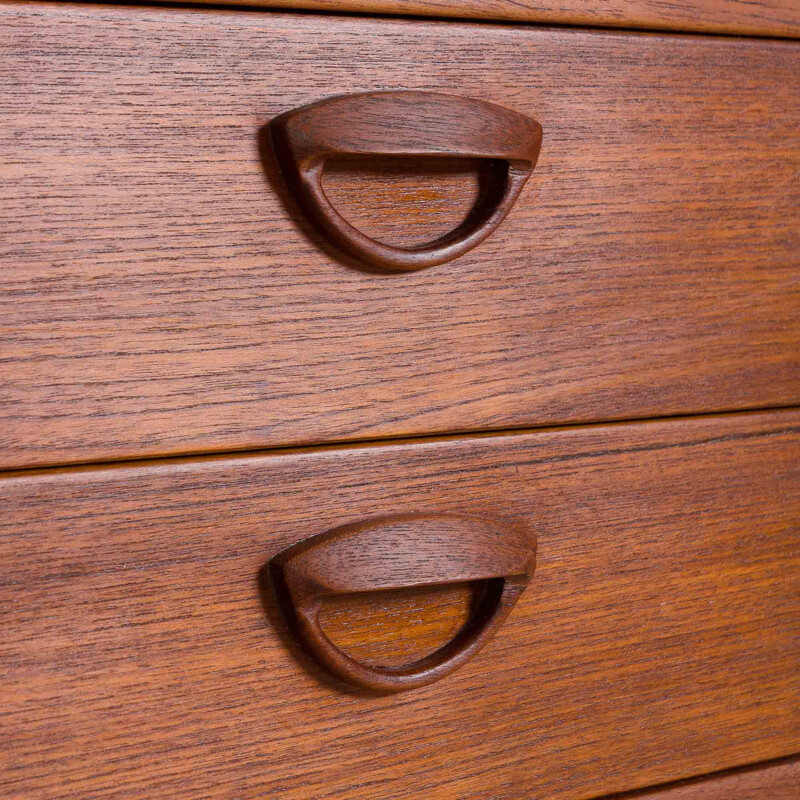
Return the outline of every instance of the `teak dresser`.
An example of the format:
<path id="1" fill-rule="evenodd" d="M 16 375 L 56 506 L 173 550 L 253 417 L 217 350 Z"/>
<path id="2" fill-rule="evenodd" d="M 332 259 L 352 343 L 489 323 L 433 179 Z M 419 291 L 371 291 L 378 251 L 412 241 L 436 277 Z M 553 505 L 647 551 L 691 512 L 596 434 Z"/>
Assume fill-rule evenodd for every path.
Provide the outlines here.
<path id="1" fill-rule="evenodd" d="M 800 796 L 800 4 L 797 0 L 255 0 L 223 6 L 199 2 L 144 5 L 0 1 L 0 799 L 121 798 L 332 800 L 586 800 L 603 797 L 675 800 L 797 800 Z"/>

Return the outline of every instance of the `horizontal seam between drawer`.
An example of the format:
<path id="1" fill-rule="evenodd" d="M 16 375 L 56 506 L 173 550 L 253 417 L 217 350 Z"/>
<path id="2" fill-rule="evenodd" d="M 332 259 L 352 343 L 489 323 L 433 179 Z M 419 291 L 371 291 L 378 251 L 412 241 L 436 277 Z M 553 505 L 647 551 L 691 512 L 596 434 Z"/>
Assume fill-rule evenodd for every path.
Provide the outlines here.
<path id="1" fill-rule="evenodd" d="M 609 795 L 598 796 L 594 800 L 636 800 L 640 798 L 645 800 L 649 797 L 658 800 L 659 795 L 663 792 L 665 797 L 670 797 L 666 793 L 674 789 L 696 785 L 724 778 L 737 776 L 783 766 L 789 766 L 795 763 L 800 763 L 800 754 L 793 753 L 785 756 L 763 761 L 751 762 L 686 778 L 648 786 Z"/>
<path id="2" fill-rule="evenodd" d="M 725 39 L 785 42 L 800 42 L 800 28 L 795 35 L 749 33 L 745 31 L 717 31 L 704 29 L 587 24 L 544 21 L 494 19 L 462 16 L 439 16 L 415 14 L 396 14 L 339 9 L 335 10 L 241 5 L 234 3 L 203 3 L 181 2 L 174 0 L 72 0 L 69 5 L 156 9 L 164 9 L 184 11 L 201 11 L 211 13 L 220 11 L 255 14 L 270 14 L 403 21 L 422 23 L 443 23 L 524 28 L 538 30 L 578 31 L 626 35 L 636 34 L 679 37 L 721 38 Z M 41 4 L 64 5 L 63 0 L 32 0 Z M 5 5 L 7 0 L 0 0 L 0 4 Z"/>
<path id="3" fill-rule="evenodd" d="M 431 444 L 456 440 L 471 441 L 568 430 L 653 424 L 685 420 L 719 419 L 789 413 L 800 411 L 800 405 L 776 406 L 647 417 L 552 424 L 488 430 L 450 431 L 443 433 L 357 439 L 347 439 L 307 444 L 225 450 L 207 450 L 163 455 L 76 462 L 59 462 L 24 468 L 14 467 L 0 468 L 0 480 L 40 474 L 59 474 L 87 470 L 138 467 L 168 463 L 187 463 L 195 461 L 221 460 L 276 455 L 293 455 L 386 446 L 402 447 L 408 445 Z"/>

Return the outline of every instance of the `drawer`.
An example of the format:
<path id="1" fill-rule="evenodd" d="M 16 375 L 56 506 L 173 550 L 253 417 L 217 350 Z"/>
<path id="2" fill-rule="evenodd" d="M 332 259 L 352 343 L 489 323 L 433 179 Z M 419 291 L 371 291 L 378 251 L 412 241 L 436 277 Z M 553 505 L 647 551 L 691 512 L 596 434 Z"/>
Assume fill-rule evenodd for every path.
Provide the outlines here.
<path id="1" fill-rule="evenodd" d="M 312 0 L 234 0 L 233 5 L 265 7 L 301 8 L 323 11 L 353 11 L 386 14 L 404 14 L 496 20 L 632 28 L 664 29 L 757 35 L 798 37 L 800 33 L 800 7 L 795 0 L 757 0 L 753 2 L 738 0 L 679 0 L 667 3 L 656 0 L 607 0 L 600 4 L 592 0 L 452 0 Z M 208 4 L 214 0 L 199 0 Z"/>
<path id="2" fill-rule="evenodd" d="M 800 399 L 800 105 L 800 45 L 782 42 L 220 11 L 16 3 L 0 5 L 0 29 L 7 79 L 0 90 L 0 147 L 2 222 L 0 466 L 11 467 L 607 420 L 792 405 Z M 538 164 L 507 219 L 489 239 L 455 261 L 415 272 L 380 274 L 359 269 L 330 248 L 295 206 L 263 141 L 264 126 L 278 114 L 333 95 L 409 87 L 490 101 L 540 121 L 545 135 Z M 327 175 L 329 194 L 345 215 L 376 237 L 406 243 L 445 232 L 467 212 L 479 191 L 473 162 L 424 163 L 401 160 L 335 163 Z"/>
<path id="3" fill-rule="evenodd" d="M 315 798 L 589 798 L 799 752 L 800 580 L 800 411 L 775 411 L 347 448 L 326 447 L 242 458 L 222 457 L 11 474 L 0 480 L 0 609 L 3 700 L 1 797 L 29 799 L 46 797 Z M 326 530 L 397 513 L 465 515 L 533 529 L 538 539 L 537 565 L 530 583 L 493 639 L 458 670 L 432 684 L 397 694 L 377 694 L 345 687 L 299 650 L 263 578 L 265 565 L 279 552 Z M 459 615 L 459 598 L 440 587 L 405 597 L 364 596 L 333 606 L 326 626 L 341 648 L 382 663 L 396 663 L 408 646 L 429 646 Z"/>

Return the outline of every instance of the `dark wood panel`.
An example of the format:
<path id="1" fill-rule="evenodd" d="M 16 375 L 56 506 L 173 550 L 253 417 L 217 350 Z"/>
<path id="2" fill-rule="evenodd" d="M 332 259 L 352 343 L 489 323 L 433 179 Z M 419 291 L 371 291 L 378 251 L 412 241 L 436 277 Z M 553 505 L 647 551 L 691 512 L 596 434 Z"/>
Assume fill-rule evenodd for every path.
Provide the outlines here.
<path id="1" fill-rule="evenodd" d="M 528 434 L 307 451 L 17 474 L 0 479 L 0 627 L 0 683 L 3 687 L 1 797 L 8 798 L 151 796 L 387 800 L 418 797 L 574 800 L 651 785 L 797 752 L 800 747 L 800 658 L 800 411 L 789 411 L 549 430 Z M 393 696 L 353 695 L 318 671 L 293 645 L 257 577 L 267 561 L 286 547 L 335 526 L 396 512 L 464 513 L 533 526 L 538 538 L 538 565 L 531 584 L 496 637 L 463 668 L 429 687 Z M 378 599 L 374 610 L 349 608 L 378 620 L 372 634 L 389 642 L 414 636 L 415 624 Z M 370 623 L 359 620 L 334 632 L 342 646 L 359 646 Z M 410 595 L 415 618 L 428 619 L 419 594 Z"/>
<path id="2" fill-rule="evenodd" d="M 23 3 L 0 6 L 4 78 L 0 92 L 1 240 L 0 465 L 16 466 L 599 420 L 795 404 L 800 397 L 800 183 L 800 46 L 788 43 L 294 15 Z M 383 88 L 428 88 L 491 101 L 538 119 L 546 131 L 539 165 L 508 218 L 492 237 L 462 259 L 411 275 L 370 275 L 337 258 L 302 221 L 270 166 L 259 159 L 258 132 L 274 115 L 325 96 Z M 338 165 L 329 179 L 337 194 L 370 190 L 346 205 L 346 213 L 391 237 L 413 238 L 421 216 L 431 232 L 465 211 L 459 192 L 475 192 L 467 163 L 448 171 L 435 163 L 417 184 L 401 182 L 399 208 L 390 201 L 397 164 L 372 165 L 360 181 L 351 164 Z"/>
<path id="3" fill-rule="evenodd" d="M 696 800 L 796 800 L 800 792 L 800 759 L 794 758 L 744 768 L 649 790 L 626 793 L 606 798 L 606 800 Z"/>
<path id="4" fill-rule="evenodd" d="M 319 11 L 350 11 L 389 14 L 403 14 L 544 23 L 711 32 L 796 37 L 800 36 L 800 5 L 794 0 L 609 0 L 594 0 L 233 0 L 235 5 L 250 7 L 299 8 Z M 208 3 L 215 0 L 199 0 Z"/>

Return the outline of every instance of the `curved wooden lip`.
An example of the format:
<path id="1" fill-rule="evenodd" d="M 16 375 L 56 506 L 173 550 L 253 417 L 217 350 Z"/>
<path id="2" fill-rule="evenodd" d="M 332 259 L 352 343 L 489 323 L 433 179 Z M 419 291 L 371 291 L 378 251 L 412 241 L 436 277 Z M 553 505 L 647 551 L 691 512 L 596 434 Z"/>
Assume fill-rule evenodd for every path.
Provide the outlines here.
<path id="1" fill-rule="evenodd" d="M 367 265 L 390 271 L 408 271 L 441 264 L 468 252 L 492 233 L 506 217 L 535 166 L 541 146 L 543 132 L 539 123 L 517 112 L 481 100 L 423 91 L 384 91 L 331 97 L 281 114 L 269 123 L 270 136 L 276 160 L 290 190 L 309 219 L 339 247 Z M 328 157 L 370 155 L 426 157 L 472 157 L 495 161 L 490 187 L 462 225 L 434 242 L 406 248 L 383 244 L 362 233 L 342 217 L 329 200 L 322 185 L 323 166 Z"/>
<path id="2" fill-rule="evenodd" d="M 520 113 L 482 100 L 435 92 L 403 90 L 372 92 L 334 96 L 284 113 L 272 120 L 270 125 L 282 130 L 288 135 L 294 158 L 302 165 L 336 155 L 448 156 L 501 159 L 530 170 L 537 160 L 542 141 L 542 130 L 539 123 Z"/>
<path id="3" fill-rule="evenodd" d="M 454 514 L 402 514 L 366 520 L 337 528 L 293 546 L 274 557 L 269 566 L 275 593 L 286 620 L 302 646 L 333 674 L 354 685 L 375 691 L 392 692 L 426 685 L 446 675 L 471 658 L 494 634 L 515 604 L 535 569 L 535 537 L 527 527 Z M 430 656 L 402 667 L 373 667 L 358 662 L 342 651 L 327 637 L 318 620 L 325 596 L 467 581 L 486 581 L 484 596 L 469 620 L 456 637 Z"/>

